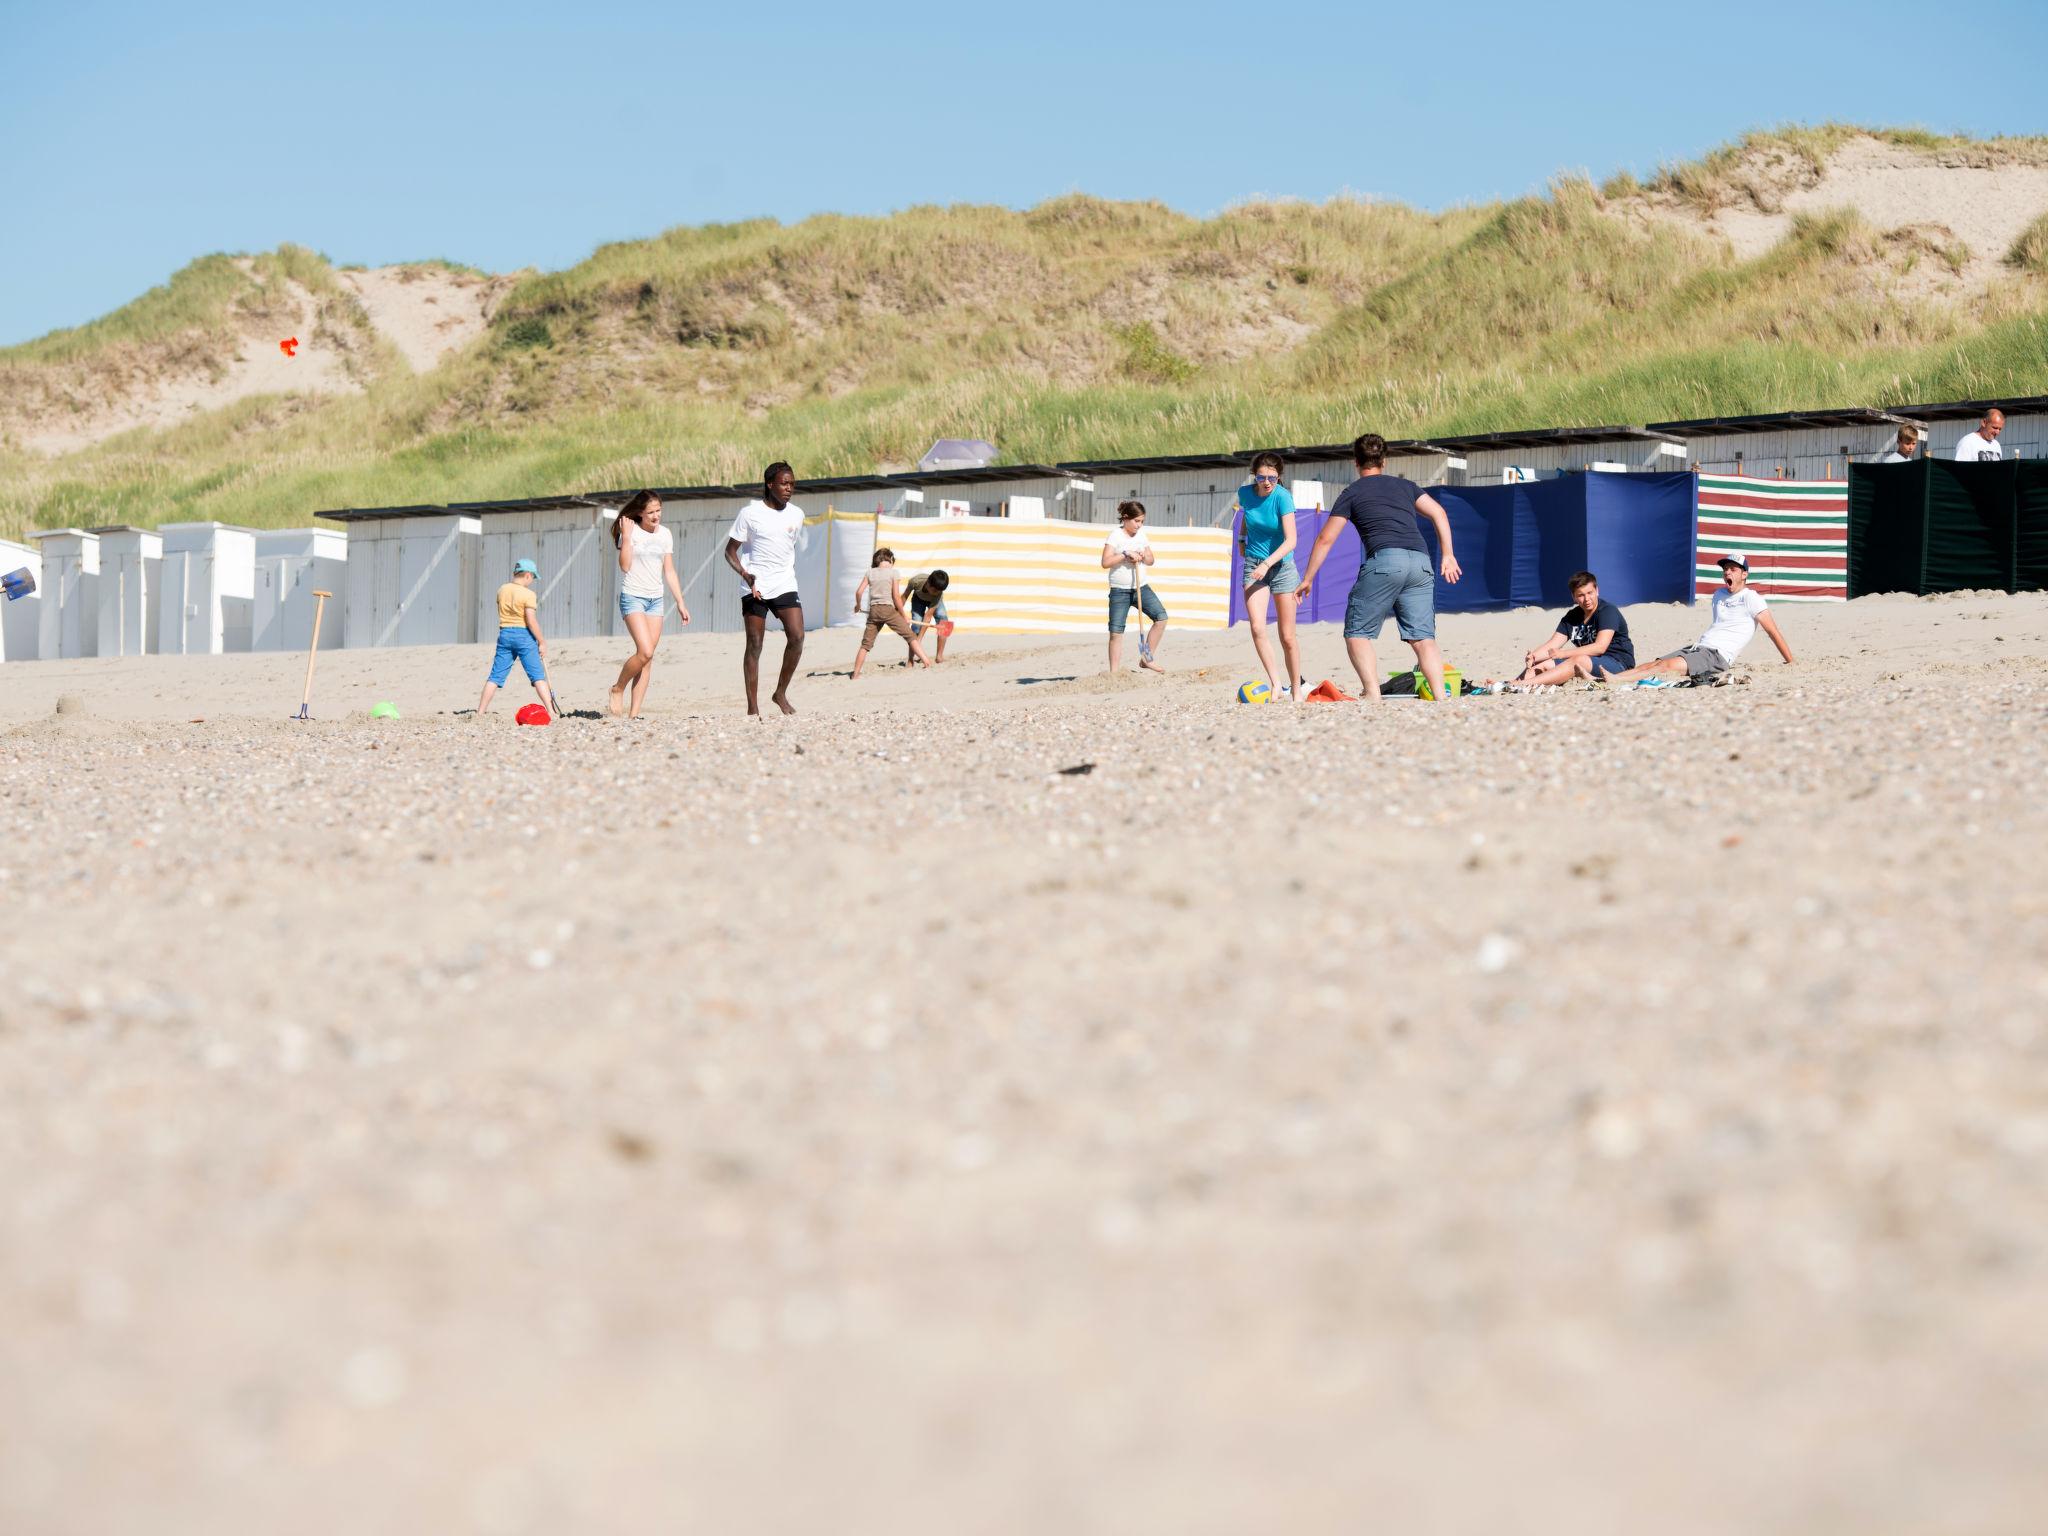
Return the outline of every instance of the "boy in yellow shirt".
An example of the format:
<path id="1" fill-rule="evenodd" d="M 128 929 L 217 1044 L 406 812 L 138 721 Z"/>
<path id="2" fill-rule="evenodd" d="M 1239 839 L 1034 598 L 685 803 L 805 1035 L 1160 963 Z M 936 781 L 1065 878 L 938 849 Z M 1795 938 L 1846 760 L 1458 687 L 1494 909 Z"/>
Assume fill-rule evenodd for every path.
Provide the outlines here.
<path id="1" fill-rule="evenodd" d="M 518 660 L 550 717 L 558 713 L 545 673 L 546 643 L 540 625 L 536 592 L 537 564 L 528 558 L 515 561 L 513 579 L 497 590 L 499 628 L 492 670 L 484 686 L 478 709 L 479 716 L 487 711 L 498 690 L 508 678 L 514 659 Z"/>

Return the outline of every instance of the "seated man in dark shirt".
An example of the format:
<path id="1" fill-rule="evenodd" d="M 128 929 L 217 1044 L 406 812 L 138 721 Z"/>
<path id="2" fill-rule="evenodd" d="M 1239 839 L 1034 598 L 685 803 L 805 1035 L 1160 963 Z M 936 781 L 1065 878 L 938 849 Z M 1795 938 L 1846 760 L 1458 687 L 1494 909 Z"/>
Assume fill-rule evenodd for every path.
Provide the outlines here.
<path id="1" fill-rule="evenodd" d="M 1582 570 L 1571 577 L 1570 588 L 1574 606 L 1566 610 L 1545 643 L 1525 654 L 1525 671 L 1513 681 L 1523 685 L 1561 684 L 1576 678 L 1589 678 L 1624 671 L 1636 665 L 1626 619 L 1618 607 L 1601 599 L 1595 575 Z"/>

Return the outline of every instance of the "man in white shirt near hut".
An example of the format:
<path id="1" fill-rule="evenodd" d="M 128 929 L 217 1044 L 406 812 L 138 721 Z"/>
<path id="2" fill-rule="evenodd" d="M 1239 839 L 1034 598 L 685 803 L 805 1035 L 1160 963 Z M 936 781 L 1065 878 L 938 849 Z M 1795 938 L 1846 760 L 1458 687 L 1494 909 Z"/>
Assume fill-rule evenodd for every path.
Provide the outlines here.
<path id="1" fill-rule="evenodd" d="M 1677 687 L 1686 681 L 1712 682 L 1731 668 L 1760 626 L 1770 638 L 1787 666 L 1795 662 L 1789 646 L 1761 594 L 1748 587 L 1749 567 L 1745 553 L 1726 553 L 1718 561 L 1724 583 L 1723 589 L 1713 594 L 1710 627 L 1698 641 L 1648 663 L 1609 676 L 1603 680 L 1613 684 L 1637 683 L 1643 686 Z M 1604 681 L 1596 674 L 1593 681 Z"/>
<path id="2" fill-rule="evenodd" d="M 741 605 L 745 634 L 743 674 L 749 716 L 759 716 L 758 691 L 759 667 L 768 616 L 775 615 L 784 627 L 785 641 L 777 686 L 771 697 L 786 716 L 796 712 L 787 694 L 803 650 L 805 629 L 795 563 L 804 542 L 804 514 L 791 504 L 795 479 L 790 465 L 777 461 L 765 470 L 762 497 L 742 508 L 731 527 L 725 548 L 726 560 L 748 586 Z"/>
<path id="3" fill-rule="evenodd" d="M 2002 411 L 1994 407 L 1985 412 L 1976 431 L 1965 435 L 1957 444 L 1953 458 L 1959 462 L 2000 462 L 2004 456 L 2002 446 L 1998 441 L 2005 424 L 2005 417 Z"/>

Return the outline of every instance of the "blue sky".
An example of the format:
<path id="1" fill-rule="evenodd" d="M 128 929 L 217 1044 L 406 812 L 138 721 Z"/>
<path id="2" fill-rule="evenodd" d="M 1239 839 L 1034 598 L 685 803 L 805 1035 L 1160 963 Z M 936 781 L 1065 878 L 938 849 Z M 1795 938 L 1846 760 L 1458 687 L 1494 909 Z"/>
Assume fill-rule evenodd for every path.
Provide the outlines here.
<path id="1" fill-rule="evenodd" d="M 1433 208 L 1527 192 L 1561 169 L 1644 171 L 1778 121 L 1837 119 L 1979 133 L 2048 133 L 2048 3 L 1727 4 L 1678 10 L 1634 4 L 1095 4 L 1050 0 L 1027 6 L 562 3 L 281 5 L 0 2 L 0 345 L 104 314 L 204 253 L 297 242 L 349 263 L 441 256 L 497 270 L 573 265 L 599 244 L 687 223 L 965 201 L 1023 206 L 1074 189 L 1208 213 L 1248 196 L 1365 193 Z"/>

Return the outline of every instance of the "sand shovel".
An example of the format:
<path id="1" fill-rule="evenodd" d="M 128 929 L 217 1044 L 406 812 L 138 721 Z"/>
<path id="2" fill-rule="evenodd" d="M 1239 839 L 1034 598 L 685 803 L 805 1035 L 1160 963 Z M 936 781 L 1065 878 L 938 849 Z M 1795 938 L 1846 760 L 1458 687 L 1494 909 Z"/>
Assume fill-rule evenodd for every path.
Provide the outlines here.
<path id="1" fill-rule="evenodd" d="M 315 588 L 316 612 L 311 639 L 301 707 L 294 718 L 300 720 L 310 720 L 309 705 L 325 601 L 334 594 Z"/>
<path id="2" fill-rule="evenodd" d="M 1144 587 L 1144 568 L 1141 563 L 1133 566 L 1134 583 L 1133 588 L 1133 603 L 1139 622 L 1138 643 L 1142 662 L 1150 662 L 1154 660 L 1149 642 L 1148 621 L 1142 602 Z"/>

